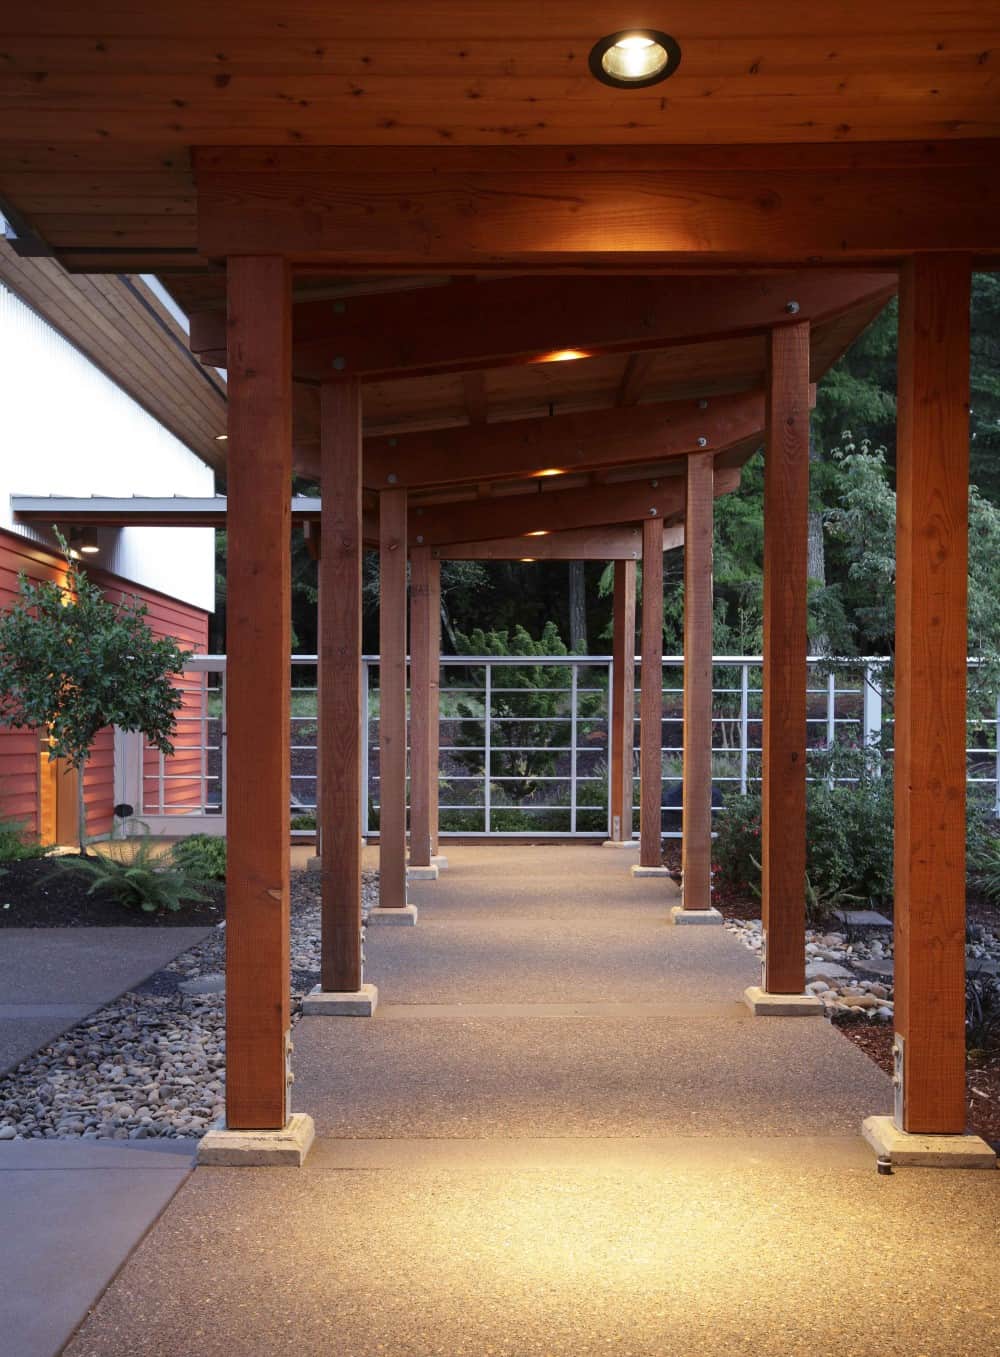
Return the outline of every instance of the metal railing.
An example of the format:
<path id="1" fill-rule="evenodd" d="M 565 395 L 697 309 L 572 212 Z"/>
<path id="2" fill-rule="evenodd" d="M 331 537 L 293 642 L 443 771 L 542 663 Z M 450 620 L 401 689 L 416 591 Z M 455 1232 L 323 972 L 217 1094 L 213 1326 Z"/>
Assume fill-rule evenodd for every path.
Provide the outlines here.
<path id="1" fill-rule="evenodd" d="M 441 835 L 606 838 L 609 832 L 610 800 L 609 701 L 613 664 L 610 656 L 484 656 L 442 656 L 440 691 L 439 817 Z M 118 733 L 116 743 L 116 800 L 133 806 L 136 817 L 157 834 L 224 833 L 226 796 L 225 656 L 193 656 L 181 681 L 184 695 L 173 756 L 164 757 L 137 736 Z M 762 659 L 758 656 L 715 656 L 713 663 L 713 783 L 720 793 L 747 792 L 759 782 L 762 726 Z M 878 677 L 884 662 L 873 659 L 829 670 L 829 660 L 809 658 L 808 744 L 818 750 L 837 743 L 863 747 L 881 739 L 892 718 L 884 713 Z M 317 656 L 292 656 L 291 759 L 290 799 L 293 833 L 305 838 L 314 831 L 317 787 Z M 679 837 L 681 805 L 683 661 L 678 655 L 663 660 L 663 831 Z M 970 788 L 987 789 L 1000 816 L 1000 761 L 997 750 L 1000 699 L 991 696 L 969 715 L 968 779 Z M 379 710 L 378 657 L 363 658 L 363 764 L 367 771 L 367 793 L 362 811 L 362 833 L 377 833 L 379 809 Z M 633 830 L 637 832 L 638 718 L 633 730 Z"/>

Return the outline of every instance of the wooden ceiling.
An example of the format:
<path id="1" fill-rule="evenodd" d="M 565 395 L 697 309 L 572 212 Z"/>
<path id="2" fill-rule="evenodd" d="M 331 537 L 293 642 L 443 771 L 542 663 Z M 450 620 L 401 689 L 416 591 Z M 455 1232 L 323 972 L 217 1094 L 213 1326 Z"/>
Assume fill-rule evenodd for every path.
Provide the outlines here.
<path id="1" fill-rule="evenodd" d="M 481 1 L 387 0 L 366 7 L 353 0 L 166 0 L 156 5 L 123 5 L 120 0 L 54 0 L 46 5 L 7 5 L 0 29 L 0 194 L 23 224 L 76 270 L 160 271 L 196 262 L 192 146 L 377 147 L 708 145 L 972 139 L 999 136 L 1000 11 L 994 0 L 948 0 L 925 6 L 906 0 L 838 0 L 837 4 L 804 6 L 800 0 L 682 0 L 645 10 L 616 0 Z M 670 81 L 643 90 L 610 89 L 591 78 L 587 54 L 598 37 L 637 22 L 663 23 L 681 44 L 682 63 Z"/>

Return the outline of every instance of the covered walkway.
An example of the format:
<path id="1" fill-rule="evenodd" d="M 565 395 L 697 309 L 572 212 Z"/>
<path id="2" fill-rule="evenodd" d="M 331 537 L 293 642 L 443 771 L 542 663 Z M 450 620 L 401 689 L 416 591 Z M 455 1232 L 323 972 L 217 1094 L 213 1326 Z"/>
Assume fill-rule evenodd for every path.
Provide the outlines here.
<path id="1" fill-rule="evenodd" d="M 944 1176 L 917 1170 L 880 1178 L 857 1131 L 863 1116 L 891 1110 L 890 1080 L 823 1021 L 751 1017 L 739 996 L 756 978 L 756 961 L 725 929 L 669 927 L 663 880 L 623 880 L 621 853 L 588 846 L 506 847 L 453 847 L 439 882 L 412 884 L 421 926 L 369 931 L 367 971 L 381 992 L 374 1019 L 305 1018 L 296 1026 L 296 1102 L 315 1116 L 319 1141 L 300 1174 L 198 1167 L 70 1345 L 70 1357 L 158 1357 L 196 1350 L 201 1354 L 396 1355 L 651 1354 L 869 1352 L 957 1357 L 997 1345 L 1000 1315 L 988 1268 L 955 1268 L 956 1258 L 992 1258 L 1000 1222 L 1000 1176 L 958 1171 Z"/>

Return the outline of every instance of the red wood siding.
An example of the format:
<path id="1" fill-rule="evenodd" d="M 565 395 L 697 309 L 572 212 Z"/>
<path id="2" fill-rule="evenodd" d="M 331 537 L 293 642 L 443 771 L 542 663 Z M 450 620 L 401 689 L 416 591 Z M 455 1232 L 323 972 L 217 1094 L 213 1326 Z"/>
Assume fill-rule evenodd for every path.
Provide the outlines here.
<path id="1" fill-rule="evenodd" d="M 0 728 L 0 818 L 13 817 L 24 821 L 31 832 L 39 832 L 38 734 Z M 150 609 L 145 620 L 157 636 L 174 636 L 185 649 L 204 652 L 208 638 L 208 613 L 94 568 L 87 568 L 91 578 L 113 601 L 125 595 L 138 597 Z M 8 608 L 16 597 L 19 572 L 34 580 L 60 580 L 65 570 L 59 558 L 36 543 L 0 529 L 0 611 Z M 114 797 L 114 733 L 109 729 L 99 733 L 87 769 L 85 784 L 89 834 L 97 836 L 111 831 Z M 185 803 L 198 797 L 197 779 L 172 782 L 168 800 Z M 197 714 L 199 698 L 186 696 L 184 715 Z M 170 772 L 194 771 L 189 754 Z M 187 722 L 178 729 L 178 744 L 194 743 L 184 737 Z"/>

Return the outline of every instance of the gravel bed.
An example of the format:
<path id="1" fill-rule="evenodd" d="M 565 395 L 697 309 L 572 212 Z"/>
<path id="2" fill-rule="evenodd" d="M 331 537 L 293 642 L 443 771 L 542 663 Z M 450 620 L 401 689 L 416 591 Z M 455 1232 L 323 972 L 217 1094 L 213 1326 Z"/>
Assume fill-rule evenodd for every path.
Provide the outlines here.
<path id="1" fill-rule="evenodd" d="M 866 929 L 861 937 L 842 932 L 806 929 L 806 989 L 821 999 L 827 1016 L 839 1021 L 866 1018 L 873 1022 L 891 1022 L 894 1012 L 892 971 L 893 937 L 891 929 Z M 969 927 L 966 948 L 968 974 L 980 972 L 989 980 L 1000 966 L 1000 938 L 986 925 L 973 925 Z M 763 945 L 762 924 L 759 919 L 726 918 L 726 925 L 749 949 L 759 954 Z"/>
<path id="2" fill-rule="evenodd" d="M 117 1139 L 199 1137 L 223 1114 L 225 1077 L 224 982 L 225 924 L 221 923 L 211 937 L 20 1064 L 0 1080 L 0 1140 L 48 1138 Z M 291 953 L 292 1023 L 299 1021 L 301 996 L 318 982 L 320 965 L 319 874 L 298 871 L 292 875 Z M 377 901 L 378 873 L 364 872 L 362 892 L 363 918 Z"/>

